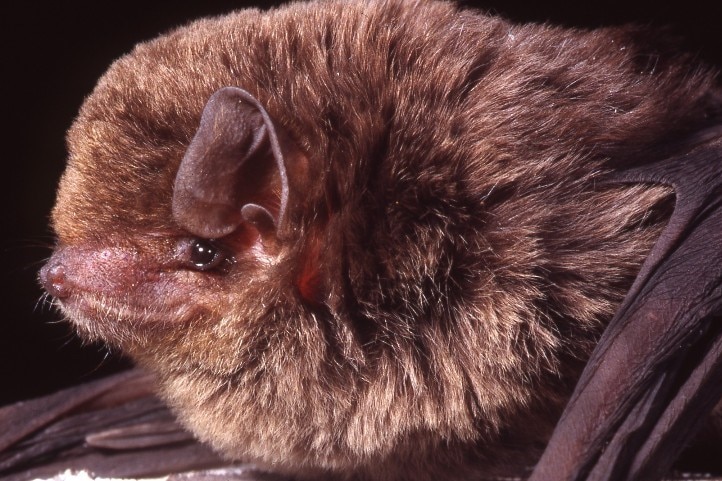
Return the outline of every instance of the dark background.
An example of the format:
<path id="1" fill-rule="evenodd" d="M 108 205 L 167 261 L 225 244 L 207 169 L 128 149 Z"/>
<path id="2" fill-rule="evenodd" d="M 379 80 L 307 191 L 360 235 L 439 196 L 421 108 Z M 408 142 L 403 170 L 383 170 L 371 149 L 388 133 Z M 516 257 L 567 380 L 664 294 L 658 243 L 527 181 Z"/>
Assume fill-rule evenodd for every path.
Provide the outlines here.
<path id="1" fill-rule="evenodd" d="M 134 44 L 198 17 L 223 13 L 252 4 L 265 7 L 282 2 L 252 2 L 213 0 L 201 2 L 123 2 L 109 6 L 105 3 L 41 6 L 36 2 L 27 2 L 22 6 L 4 7 L 0 27 L 2 38 L 1 76 L 3 116 L 1 160 L 3 181 L 1 211 L 0 270 L 2 277 L 0 290 L 0 405 L 50 392 L 64 386 L 97 377 L 122 367 L 125 361 L 106 357 L 100 346 L 81 346 L 55 312 L 38 302 L 41 292 L 36 283 L 37 270 L 50 252 L 53 239 L 46 222 L 54 200 L 55 187 L 62 171 L 65 156 L 64 135 L 83 99 L 113 59 L 129 51 Z M 464 2 L 518 21 L 542 21 L 573 26 L 590 27 L 630 22 L 670 26 L 682 36 L 685 48 L 722 67 L 721 2 L 708 4 L 678 1 L 661 6 L 638 1 L 586 3 L 532 2 L 489 0 Z"/>

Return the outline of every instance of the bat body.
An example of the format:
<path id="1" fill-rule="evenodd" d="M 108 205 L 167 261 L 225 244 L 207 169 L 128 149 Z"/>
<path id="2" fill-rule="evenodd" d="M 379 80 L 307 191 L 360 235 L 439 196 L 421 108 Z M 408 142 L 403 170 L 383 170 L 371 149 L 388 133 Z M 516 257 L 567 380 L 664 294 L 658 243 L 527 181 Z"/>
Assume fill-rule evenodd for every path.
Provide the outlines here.
<path id="1" fill-rule="evenodd" d="M 674 148 L 718 121 L 722 101 L 712 73 L 671 52 L 664 40 L 632 28 L 579 31 L 539 25 L 516 25 L 445 3 L 388 1 L 296 4 L 266 13 L 251 10 L 197 22 L 142 45 L 113 65 L 84 104 L 68 136 L 70 156 L 52 216 L 59 244 L 40 279 L 82 336 L 121 349 L 155 373 L 163 397 L 198 438 L 232 459 L 246 460 L 301 479 L 459 479 L 512 473 L 537 461 L 594 346 L 620 304 L 675 208 L 675 188 L 649 177 L 623 178 L 614 175 L 672 156 Z M 713 154 L 705 166 L 720 167 Z"/>

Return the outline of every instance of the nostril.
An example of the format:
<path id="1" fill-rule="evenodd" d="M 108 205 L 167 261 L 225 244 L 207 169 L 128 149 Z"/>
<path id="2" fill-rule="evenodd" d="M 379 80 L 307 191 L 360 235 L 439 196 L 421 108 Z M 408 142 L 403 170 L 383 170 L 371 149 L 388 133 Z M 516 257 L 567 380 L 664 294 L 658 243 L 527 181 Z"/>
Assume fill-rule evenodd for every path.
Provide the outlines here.
<path id="1" fill-rule="evenodd" d="M 48 293 L 57 298 L 64 298 L 69 296 L 70 292 L 65 267 L 59 263 L 55 263 L 51 261 L 41 269 L 40 276 L 41 282 Z"/>

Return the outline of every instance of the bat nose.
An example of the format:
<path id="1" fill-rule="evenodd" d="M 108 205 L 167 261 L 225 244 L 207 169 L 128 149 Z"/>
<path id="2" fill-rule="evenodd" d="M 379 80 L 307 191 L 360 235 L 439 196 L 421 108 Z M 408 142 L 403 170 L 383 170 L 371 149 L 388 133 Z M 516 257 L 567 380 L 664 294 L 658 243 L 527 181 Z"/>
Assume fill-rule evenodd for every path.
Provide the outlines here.
<path id="1" fill-rule="evenodd" d="M 40 281 L 46 291 L 54 297 L 60 299 L 68 297 L 70 294 L 70 290 L 68 278 L 66 274 L 66 268 L 63 264 L 61 259 L 59 259 L 53 255 L 46 265 L 41 268 L 40 273 Z"/>

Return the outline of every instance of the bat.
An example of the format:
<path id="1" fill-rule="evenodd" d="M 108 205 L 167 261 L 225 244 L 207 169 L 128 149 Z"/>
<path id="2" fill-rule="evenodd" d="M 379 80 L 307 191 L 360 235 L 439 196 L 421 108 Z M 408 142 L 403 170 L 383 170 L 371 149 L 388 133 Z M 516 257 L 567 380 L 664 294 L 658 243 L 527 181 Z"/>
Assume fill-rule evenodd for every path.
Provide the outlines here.
<path id="1" fill-rule="evenodd" d="M 633 27 L 580 30 L 509 22 L 444 2 L 392 1 L 294 4 L 264 13 L 252 9 L 199 21 L 142 44 L 111 67 L 88 98 L 68 134 L 69 159 L 52 216 L 58 247 L 40 274 L 41 282 L 82 337 L 122 350 L 155 375 L 161 396 L 195 437 L 230 459 L 246 461 L 298 479 L 458 479 L 522 475 L 539 459 L 531 479 L 655 479 L 662 475 L 722 396 L 714 381 L 719 371 L 720 267 L 720 89 L 712 70 L 679 53 L 665 36 Z"/>

